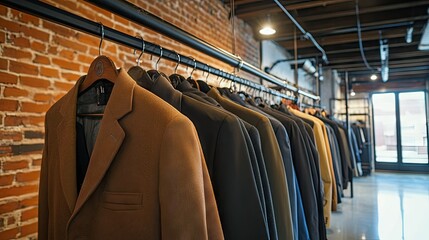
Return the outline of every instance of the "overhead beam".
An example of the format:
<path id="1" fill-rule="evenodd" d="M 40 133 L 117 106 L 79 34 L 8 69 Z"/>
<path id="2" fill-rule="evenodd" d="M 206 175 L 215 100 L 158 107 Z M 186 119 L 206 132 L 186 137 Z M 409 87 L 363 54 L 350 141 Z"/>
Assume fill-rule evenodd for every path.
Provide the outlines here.
<path id="1" fill-rule="evenodd" d="M 399 59 L 406 59 L 419 57 L 423 57 L 428 55 L 428 53 L 423 51 L 419 51 L 419 52 L 406 53 L 402 53 L 390 54 L 389 57 L 389 62 L 390 60 Z M 332 58 L 329 65 L 335 68 L 335 64 L 340 64 L 358 62 L 362 62 L 362 60 L 360 56 L 355 56 L 357 57 Z M 378 54 L 378 56 L 374 55 L 370 55 L 372 56 L 367 56 L 367 60 L 372 61 L 379 61 L 380 57 Z"/>
<path id="2" fill-rule="evenodd" d="M 335 45 L 349 43 L 353 42 L 357 42 L 358 38 L 357 33 L 348 34 L 333 36 L 318 38 L 318 41 L 323 47 L 329 45 Z M 402 37 L 406 36 L 403 29 L 391 29 L 391 30 L 384 32 L 382 36 L 385 39 Z M 362 41 L 377 40 L 380 38 L 379 31 L 371 31 L 363 34 L 362 37 Z M 294 49 L 293 41 L 284 41 L 280 39 L 279 43 L 287 49 Z M 312 43 L 309 41 L 298 41 L 297 48 L 304 48 L 312 46 Z M 413 36 L 419 35 L 422 33 L 422 29 L 415 29 L 413 32 Z"/>
<path id="3" fill-rule="evenodd" d="M 388 11 L 398 9 L 402 9 L 420 6 L 428 5 L 428 1 L 415 1 L 413 2 L 405 2 L 394 4 L 388 4 L 365 8 L 361 8 L 359 12 L 360 15 L 384 11 Z M 296 17 L 298 21 L 306 22 L 327 19 L 337 18 L 341 17 L 354 16 L 356 13 L 354 7 L 352 10 L 338 11 L 334 10 L 331 12 L 324 12 L 320 14 L 311 13 L 306 16 L 298 16 Z"/>
<path id="4" fill-rule="evenodd" d="M 422 58 L 413 59 L 401 60 L 393 60 L 389 61 L 389 68 L 402 67 L 420 66 L 424 66 L 428 65 L 429 61 L 429 57 L 426 57 Z M 334 68 L 340 71 L 348 71 L 361 70 L 365 70 L 367 69 L 363 62 L 362 62 L 357 63 L 344 64 L 336 65 L 331 65 L 330 67 Z M 373 61 L 375 62 L 370 62 L 370 65 L 374 67 L 380 67 L 381 64 L 380 61 Z"/>
<path id="5" fill-rule="evenodd" d="M 258 15 L 262 15 L 278 13 L 283 12 L 275 3 L 271 3 L 267 4 L 264 0 L 262 4 L 262 2 L 240 6 L 238 6 L 235 11 L 236 15 L 241 18 L 245 18 L 252 17 Z M 285 8 L 289 11 L 311 8 L 330 5 L 346 2 L 349 2 L 353 0 L 325 0 L 323 1 L 319 0 L 314 1 L 307 1 L 299 3 L 284 4 Z"/>
<path id="6" fill-rule="evenodd" d="M 360 49 L 359 48 L 358 49 L 356 44 L 354 44 L 355 46 L 349 48 L 345 48 L 338 46 L 339 49 L 335 50 L 326 50 L 326 54 L 330 55 L 334 54 L 351 53 L 360 53 Z M 312 57 L 321 56 L 321 54 L 313 49 L 311 48 L 306 48 L 305 50 L 301 49 L 298 52 L 298 58 L 308 58 Z M 404 42 L 402 43 L 390 43 L 391 39 L 389 39 L 389 49 L 405 47 L 414 46 L 420 45 L 418 41 L 415 41 L 410 43 L 406 43 L 403 37 L 400 39 Z M 368 51 L 379 50 L 381 46 L 374 46 L 368 47 L 364 46 L 365 52 Z"/>

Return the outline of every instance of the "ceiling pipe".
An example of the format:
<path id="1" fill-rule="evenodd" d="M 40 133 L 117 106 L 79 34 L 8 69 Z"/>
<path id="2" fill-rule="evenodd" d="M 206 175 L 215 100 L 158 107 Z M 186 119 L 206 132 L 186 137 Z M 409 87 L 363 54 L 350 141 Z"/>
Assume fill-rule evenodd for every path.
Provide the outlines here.
<path id="1" fill-rule="evenodd" d="M 322 60 L 326 63 L 328 64 L 328 59 L 325 51 L 324 50 L 309 32 L 305 31 L 301 26 L 294 18 L 286 9 L 278 0 L 274 0 L 274 1 L 279 7 L 287 16 L 295 25 L 302 33 L 306 38 L 311 40 L 316 48 L 322 53 Z"/>

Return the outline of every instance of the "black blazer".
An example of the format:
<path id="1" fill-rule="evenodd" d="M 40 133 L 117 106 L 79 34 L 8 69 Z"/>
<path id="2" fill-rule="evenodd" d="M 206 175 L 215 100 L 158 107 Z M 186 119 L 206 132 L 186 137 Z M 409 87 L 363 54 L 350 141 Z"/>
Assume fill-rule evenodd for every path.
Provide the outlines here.
<path id="1" fill-rule="evenodd" d="M 274 240 L 278 239 L 278 231 L 276 225 L 272 195 L 270 186 L 264 157 L 263 157 L 260 137 L 259 132 L 254 126 L 241 119 L 240 121 L 245 127 L 251 140 L 253 147 L 254 151 L 252 151 L 249 146 L 250 155 L 254 152 L 256 155 L 257 160 L 263 188 L 263 198 L 265 199 L 266 213 L 267 220 L 270 234 L 270 239 Z M 197 89 L 193 88 L 189 82 L 184 81 L 177 85 L 176 89 L 180 90 L 183 94 L 198 100 L 199 101 L 220 109 L 229 114 L 233 114 L 222 108 L 220 104 L 215 100 Z"/>
<path id="2" fill-rule="evenodd" d="M 316 191 L 314 183 L 318 181 L 313 180 L 313 176 L 311 162 L 309 155 L 311 153 L 307 149 L 308 145 L 305 140 L 304 137 L 296 123 L 283 113 L 277 111 L 266 107 L 260 109 L 271 115 L 280 121 L 285 127 L 288 133 L 290 140 L 293 160 L 302 198 L 307 225 L 311 239 L 320 239 L 321 237 L 319 229 L 320 222 L 319 217 L 319 206 L 316 194 Z"/>
<path id="3" fill-rule="evenodd" d="M 128 73 L 142 86 L 148 89 L 173 106 L 190 119 L 196 127 L 212 182 L 224 234 L 226 239 L 269 239 L 268 230 L 260 198 L 247 143 L 239 120 L 235 117 L 213 108 L 208 108 L 207 105 L 186 96 L 175 90 L 167 79 L 157 72 L 151 72 L 152 77 L 142 70 Z"/>

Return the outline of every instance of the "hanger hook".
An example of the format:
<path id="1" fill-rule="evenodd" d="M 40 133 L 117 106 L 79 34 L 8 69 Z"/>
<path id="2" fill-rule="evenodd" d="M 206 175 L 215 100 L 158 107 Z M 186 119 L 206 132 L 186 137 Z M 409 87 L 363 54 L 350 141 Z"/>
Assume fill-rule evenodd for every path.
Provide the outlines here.
<path id="1" fill-rule="evenodd" d="M 208 64 L 206 64 L 208 69 L 208 73 L 205 79 L 206 84 L 208 82 L 208 78 L 211 72 L 210 67 Z"/>
<path id="2" fill-rule="evenodd" d="M 176 65 L 174 69 L 174 72 L 176 75 L 178 67 L 179 66 L 181 62 L 181 58 L 179 54 L 176 52 L 175 52 L 177 55 L 178 60 Z"/>
<path id="3" fill-rule="evenodd" d="M 192 71 L 191 72 L 189 77 L 192 78 L 192 76 L 196 68 L 196 62 L 195 58 L 192 58 L 192 59 L 194 63 L 194 67 Z"/>
<path id="4" fill-rule="evenodd" d="M 142 36 L 135 36 L 138 37 L 141 39 L 142 45 L 141 52 L 138 57 L 136 61 L 137 62 L 137 66 L 140 66 L 142 54 L 143 56 L 145 49 L 145 42 Z M 135 48 L 134 50 L 134 54 L 135 54 L 137 50 Z"/>
<path id="5" fill-rule="evenodd" d="M 101 51 L 102 43 L 104 39 L 105 32 L 104 31 L 104 26 L 100 21 L 101 33 L 101 37 L 99 45 L 99 56 L 103 55 L 102 54 Z"/>
<path id="6" fill-rule="evenodd" d="M 163 55 L 163 50 L 162 46 L 158 46 L 160 47 L 160 55 L 157 61 L 156 60 L 155 68 L 158 72 L 158 64 L 160 61 Z"/>

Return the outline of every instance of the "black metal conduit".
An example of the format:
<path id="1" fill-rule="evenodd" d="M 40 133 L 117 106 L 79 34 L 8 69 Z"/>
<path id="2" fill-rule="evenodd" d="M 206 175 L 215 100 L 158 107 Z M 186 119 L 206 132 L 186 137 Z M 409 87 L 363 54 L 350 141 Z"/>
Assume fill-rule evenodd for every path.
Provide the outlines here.
<path id="1" fill-rule="evenodd" d="M 86 1 L 106 10 L 146 27 L 189 46 L 201 52 L 224 62 L 234 67 L 236 67 L 272 83 L 292 91 L 315 100 L 319 100 L 320 97 L 297 88 L 291 85 L 287 84 L 287 82 L 272 75 L 266 73 L 252 65 L 243 61 L 238 57 L 222 49 L 216 47 L 198 38 L 167 22 L 137 6 L 123 0 L 86 0 Z"/>
<path id="2" fill-rule="evenodd" d="M 101 36 L 101 24 L 76 15 L 67 11 L 57 8 L 53 6 L 39 1 L 27 0 L 22 0 L 18 1 L 14 0 L 0 0 L 0 4 L 4 5 L 29 14 L 37 16 L 50 21 L 55 22 L 64 26 L 70 27 L 83 32 L 97 36 Z M 184 65 L 207 72 L 212 75 L 215 75 L 255 89 L 259 91 L 268 93 L 280 97 L 292 100 L 295 100 L 295 98 L 275 90 L 242 78 L 213 67 L 189 57 L 183 56 L 172 50 L 162 48 L 162 59 L 167 59 L 179 63 L 179 54 L 180 56 L 180 64 Z M 114 29 L 104 26 L 104 38 L 137 50 L 141 50 L 143 43 L 141 38 L 128 35 Z M 144 53 L 149 53 L 158 56 L 161 54 L 161 47 L 150 42 L 144 41 L 145 45 Z"/>

